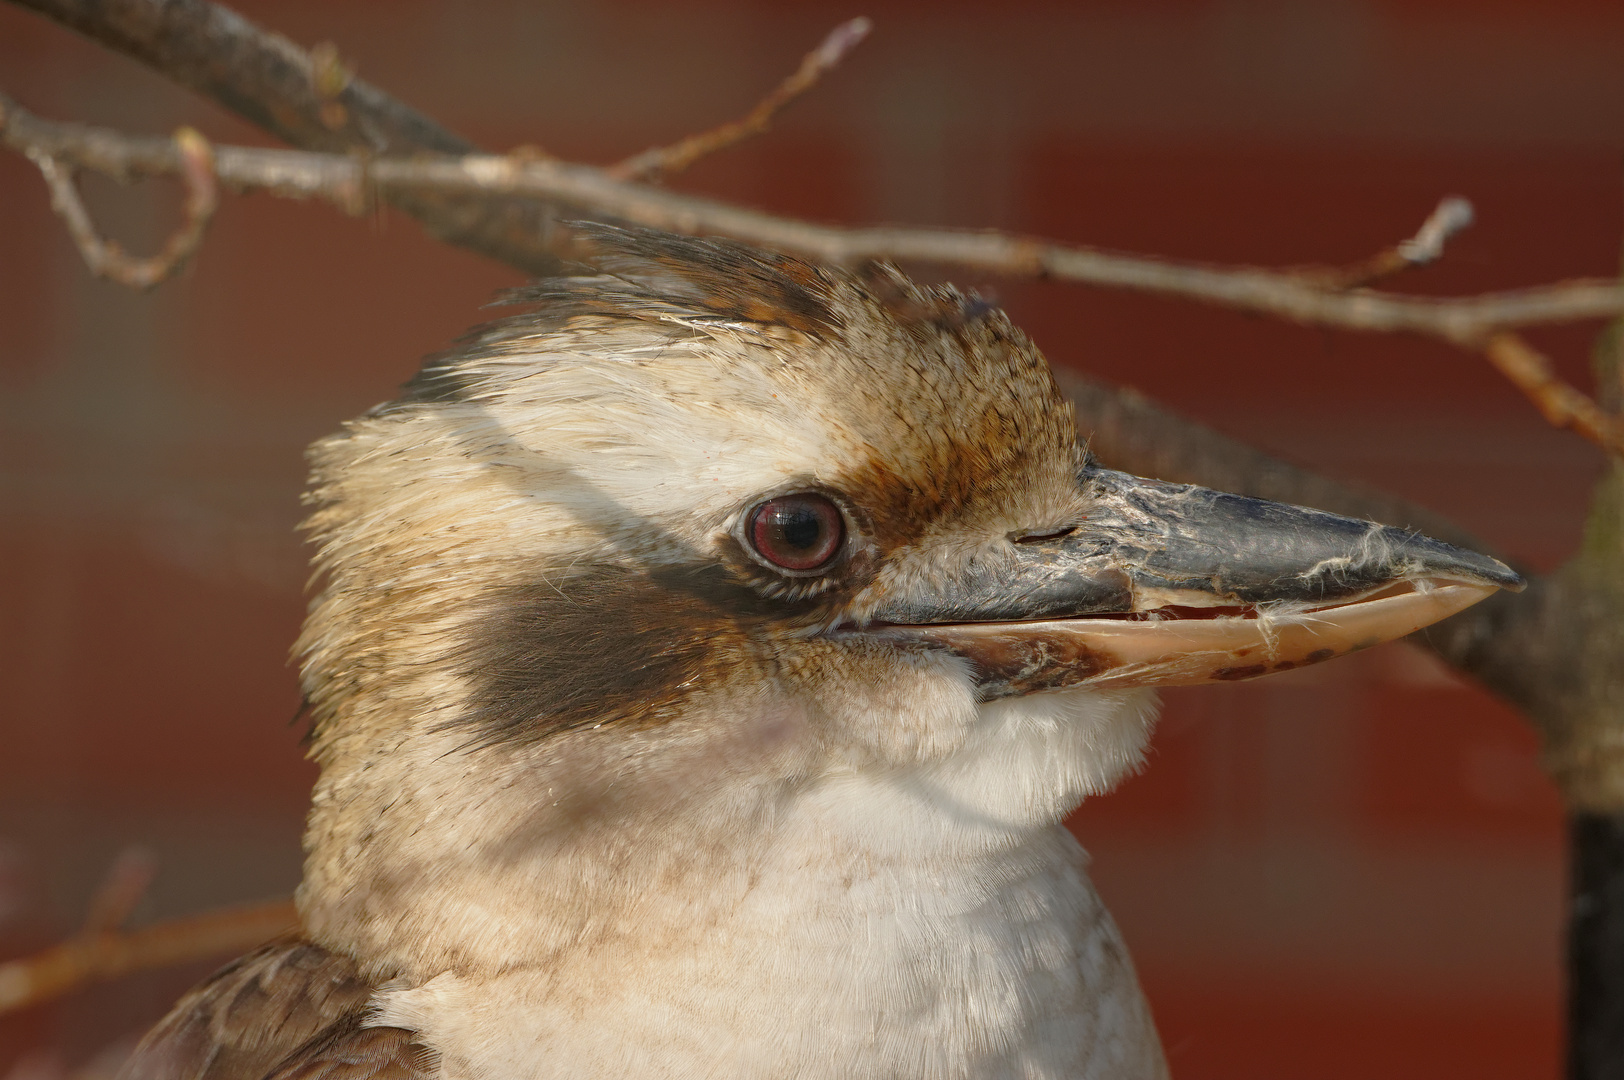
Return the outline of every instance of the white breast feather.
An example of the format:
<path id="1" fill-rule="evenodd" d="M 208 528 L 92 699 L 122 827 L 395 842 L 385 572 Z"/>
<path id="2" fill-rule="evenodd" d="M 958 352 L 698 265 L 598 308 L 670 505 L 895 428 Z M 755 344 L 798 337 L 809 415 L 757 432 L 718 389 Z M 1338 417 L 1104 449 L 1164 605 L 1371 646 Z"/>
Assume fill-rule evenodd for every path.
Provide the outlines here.
<path id="1" fill-rule="evenodd" d="M 447 1080 L 499 1080 L 556 1075 L 623 1080 L 628 1077 L 1079 1078 L 1122 1080 L 1165 1076 L 1159 1045 L 1120 936 L 1086 877 L 1086 855 L 1057 821 L 1081 796 L 1104 789 L 1139 759 L 1155 707 L 1149 695 L 1074 692 L 1006 701 L 969 710 L 957 751 L 915 768 L 830 774 L 782 811 L 768 854 L 730 879 L 694 883 L 694 892 L 653 890 L 628 908 L 632 946 L 471 981 L 450 974 L 378 993 L 375 1024 L 410 1026 L 441 1055 Z"/>

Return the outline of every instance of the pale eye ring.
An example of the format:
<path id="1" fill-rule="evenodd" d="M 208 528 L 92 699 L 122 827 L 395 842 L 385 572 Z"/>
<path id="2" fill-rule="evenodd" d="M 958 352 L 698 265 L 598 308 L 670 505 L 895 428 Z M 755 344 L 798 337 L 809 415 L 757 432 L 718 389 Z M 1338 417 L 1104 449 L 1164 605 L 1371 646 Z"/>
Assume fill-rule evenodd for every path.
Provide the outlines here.
<path id="1" fill-rule="evenodd" d="M 750 511 L 745 524 L 745 538 L 757 556 L 771 566 L 794 573 L 816 572 L 832 565 L 842 548 L 845 535 L 844 516 L 836 503 L 821 494 L 810 492 L 777 496 L 758 505 Z"/>

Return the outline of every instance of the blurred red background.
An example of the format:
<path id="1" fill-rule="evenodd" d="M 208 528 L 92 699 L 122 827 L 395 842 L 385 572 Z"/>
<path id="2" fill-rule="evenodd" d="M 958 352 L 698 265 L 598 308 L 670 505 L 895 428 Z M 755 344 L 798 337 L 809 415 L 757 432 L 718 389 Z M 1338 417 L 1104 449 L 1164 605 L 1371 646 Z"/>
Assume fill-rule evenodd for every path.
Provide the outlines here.
<path id="1" fill-rule="evenodd" d="M 1410 274 L 1396 287 L 1446 294 L 1617 272 L 1624 211 L 1624 10 L 1613 0 L 1172 0 L 1078 4 L 577 3 L 253 0 L 238 9 L 305 45 L 331 39 L 361 75 L 493 149 L 531 142 L 563 157 L 604 163 L 740 114 L 838 20 L 865 12 L 877 23 L 870 41 L 764 137 L 699 164 L 677 186 L 815 219 L 993 226 L 1184 258 L 1265 264 L 1350 262 L 1408 236 L 1445 193 L 1471 197 L 1480 217 L 1439 266 Z M 312 775 L 290 723 L 299 695 L 286 656 L 302 612 L 303 555 L 295 534 L 304 444 L 381 399 L 468 324 L 515 273 L 434 243 L 394 213 L 363 220 L 264 197 L 226 200 L 201 255 L 183 277 L 143 296 L 92 279 L 78 259 L 27 161 L 0 154 L 0 799 L 0 957 L 21 954 L 70 932 L 114 852 L 136 841 L 156 850 L 163 868 L 140 919 L 287 893 L 298 879 L 300 822 Z M 1555 1078 L 1561 1061 L 1562 812 L 1521 718 L 1412 648 L 1396 645 L 1331 666 L 1253 684 L 1171 693 L 1148 770 L 1074 819 L 1141 968 L 1177 1077 Z M 1134 386 L 1204 422 L 1332 475 L 1393 490 L 1450 515 L 1529 567 L 1551 569 L 1574 550 L 1601 455 L 1544 422 L 1479 361 L 1430 342 L 1317 332 L 1172 301 L 1050 284 L 967 280 L 1000 299 L 1056 362 Z M 39 113 L 158 134 L 190 122 L 216 141 L 269 144 L 239 121 L 31 15 L 0 5 L 0 87 Z M 0 1021 L 0 1074 L 35 1075 L 56 1056 L 74 1066 L 152 1021 L 205 966 L 130 978 Z M 179 216 L 175 190 L 85 182 L 105 229 L 136 250 L 153 250 Z M 1582 387 L 1594 325 L 1534 335 Z"/>

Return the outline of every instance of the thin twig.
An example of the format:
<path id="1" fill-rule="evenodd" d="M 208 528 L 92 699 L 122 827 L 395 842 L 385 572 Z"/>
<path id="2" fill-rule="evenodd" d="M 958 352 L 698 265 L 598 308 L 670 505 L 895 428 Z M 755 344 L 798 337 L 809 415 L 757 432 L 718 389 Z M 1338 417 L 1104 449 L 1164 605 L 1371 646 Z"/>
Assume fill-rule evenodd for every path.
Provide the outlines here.
<path id="1" fill-rule="evenodd" d="M 602 169 L 552 160 L 481 155 L 452 158 L 358 160 L 337 154 L 216 146 L 215 163 L 218 179 L 233 187 L 354 206 L 357 192 L 374 189 L 387 195 L 409 190 L 492 197 L 532 195 L 626 222 L 691 234 L 727 236 L 837 264 L 888 258 L 1014 276 L 1037 276 L 1185 298 L 1305 324 L 1366 331 L 1407 332 L 1439 337 L 1474 349 L 1496 329 L 1610 317 L 1624 311 L 1624 286 L 1611 279 L 1584 279 L 1513 291 L 1454 298 L 1408 296 L 1367 290 L 1331 291 L 1305 281 L 1295 272 L 1187 263 L 1065 245 L 998 232 L 900 227 L 845 227 L 808 223 L 606 176 Z M 0 140 L 24 153 L 36 148 L 59 160 L 121 176 L 172 174 L 180 169 L 179 155 L 167 140 L 136 137 L 102 128 L 40 120 L 0 95 Z"/>
<path id="2" fill-rule="evenodd" d="M 1471 225 L 1474 219 L 1474 208 L 1468 200 L 1459 196 L 1444 197 L 1412 237 L 1355 264 L 1336 268 L 1314 268 L 1302 271 L 1304 277 L 1323 288 L 1349 289 L 1367 286 L 1408 269 L 1429 264 L 1440 258 L 1449 239 Z"/>
<path id="3" fill-rule="evenodd" d="M 50 191 L 52 207 L 66 223 L 68 231 L 93 273 L 136 289 L 150 289 L 178 270 L 198 249 L 218 204 L 212 149 L 201 134 L 185 126 L 173 136 L 179 172 L 187 189 L 183 224 L 173 232 L 157 255 L 145 258 L 128 255 L 117 242 L 100 237 L 79 194 L 72 169 L 44 150 L 35 147 L 25 151 L 40 171 Z"/>
<path id="4" fill-rule="evenodd" d="M 1559 377 L 1550 361 L 1518 334 L 1502 330 L 1490 336 L 1482 346 L 1485 357 L 1530 400 L 1553 426 L 1571 429 L 1596 445 L 1616 455 L 1624 455 L 1624 422 L 1606 411 L 1592 399 Z"/>
<path id="5" fill-rule="evenodd" d="M 650 148 L 604 170 L 612 178 L 624 180 L 650 180 L 682 171 L 701 158 L 768 130 L 775 114 L 797 97 L 813 87 L 824 74 L 835 67 L 873 29 L 869 18 L 859 16 L 839 25 L 829 33 L 820 45 L 805 56 L 798 69 L 766 96 L 743 118 L 686 138 L 671 146 Z"/>
<path id="6" fill-rule="evenodd" d="M 1409 266 L 1425 265 L 1442 257 L 1446 241 L 1472 224 L 1475 217 L 1475 211 L 1469 200 L 1459 196 L 1446 196 L 1439 204 L 1413 237 L 1399 244 L 1394 251 Z"/>
<path id="7" fill-rule="evenodd" d="M 114 860 L 92 900 L 80 935 L 90 936 L 117 931 L 124 925 L 154 879 L 157 868 L 156 858 L 149 849 L 133 846 L 123 849 Z"/>
<path id="8" fill-rule="evenodd" d="M 108 931 L 79 935 L 27 958 L 0 963 L 0 1015 L 51 1000 L 92 982 L 108 980 L 141 970 L 161 968 L 242 952 L 297 927 L 297 914 L 291 901 L 284 900 L 255 905 L 218 909 L 193 916 L 165 921 L 127 932 Z"/>

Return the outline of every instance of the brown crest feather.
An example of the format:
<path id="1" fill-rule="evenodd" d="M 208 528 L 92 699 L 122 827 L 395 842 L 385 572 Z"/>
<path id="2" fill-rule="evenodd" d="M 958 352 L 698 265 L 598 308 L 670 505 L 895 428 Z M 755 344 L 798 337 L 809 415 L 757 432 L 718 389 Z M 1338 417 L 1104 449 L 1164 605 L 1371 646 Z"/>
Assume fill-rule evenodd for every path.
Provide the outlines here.
<path id="1" fill-rule="evenodd" d="M 815 339 L 837 336 L 844 325 L 831 298 L 836 285 L 829 270 L 796 258 L 721 239 L 684 237 L 652 230 L 622 229 L 581 222 L 589 266 L 579 267 L 576 274 L 549 278 L 502 293 L 495 303 L 526 305 L 529 311 L 479 326 L 460 339 L 451 350 L 428 357 L 419 373 L 405 385 L 400 399 L 382 408 L 418 402 L 455 399 L 466 393 L 468 383 L 458 370 L 470 360 L 501 354 L 515 342 L 558 330 L 582 318 L 654 320 L 673 314 L 694 318 L 782 327 Z"/>

